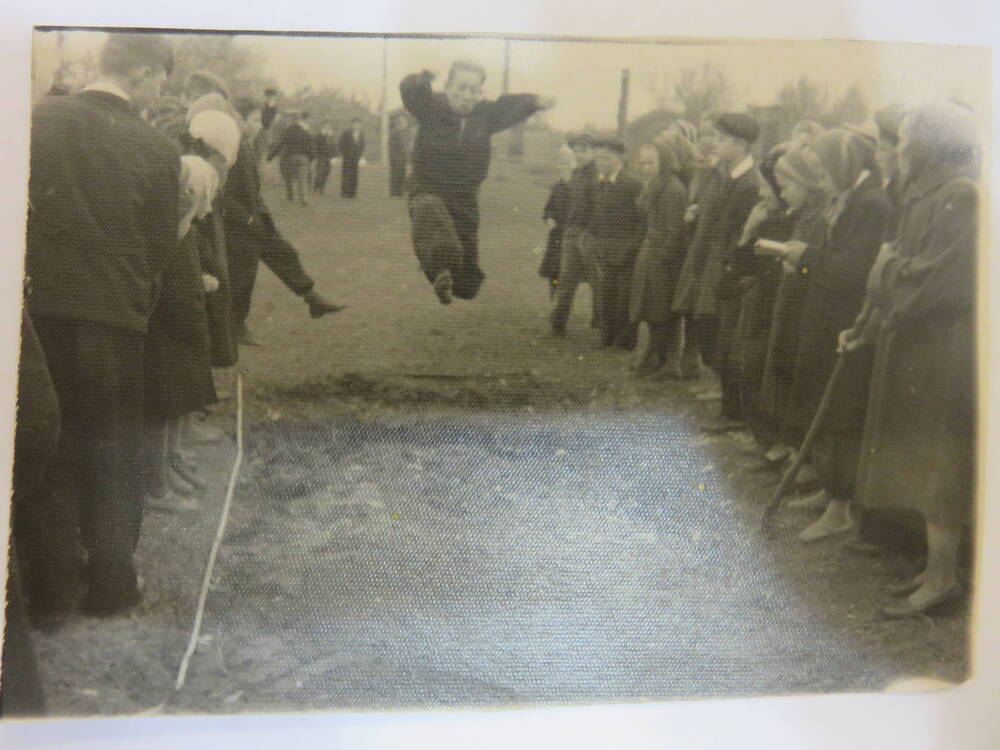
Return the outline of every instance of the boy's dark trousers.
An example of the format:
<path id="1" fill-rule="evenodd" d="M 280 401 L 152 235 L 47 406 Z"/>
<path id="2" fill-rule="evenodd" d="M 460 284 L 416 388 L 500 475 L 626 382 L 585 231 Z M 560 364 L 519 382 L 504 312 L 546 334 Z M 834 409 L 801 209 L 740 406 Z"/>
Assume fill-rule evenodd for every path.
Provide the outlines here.
<path id="1" fill-rule="evenodd" d="M 78 538 L 87 554 L 88 611 L 99 613 L 118 609 L 134 600 L 138 594 L 134 556 L 143 514 L 142 479 L 143 394 L 144 333 L 86 321 L 37 316 L 33 320 L 53 381 L 60 408 L 61 432 L 57 452 L 46 478 L 45 548 L 51 560 L 65 570 L 73 562 Z"/>
<path id="2" fill-rule="evenodd" d="M 602 345 L 607 346 L 615 345 L 628 349 L 634 348 L 637 326 L 630 323 L 629 314 L 629 304 L 634 264 L 610 265 L 599 263 L 598 267 L 600 292 L 599 297 L 602 308 L 600 317 L 603 327 Z"/>
<path id="3" fill-rule="evenodd" d="M 331 165 L 329 159 L 321 157 L 316 160 L 314 187 L 316 193 L 323 194 L 327 185 L 331 171 Z"/>
<path id="4" fill-rule="evenodd" d="M 227 242 L 226 247 L 229 267 L 233 320 L 239 325 L 245 323 L 250 311 L 253 292 L 260 262 L 264 263 L 293 294 L 302 297 L 314 288 L 314 281 L 304 269 L 297 251 L 279 232 L 269 214 L 262 214 L 254 218 L 261 223 L 256 231 L 250 227 L 228 223 L 226 227 Z"/>
<path id="5" fill-rule="evenodd" d="M 350 160 L 344 156 L 342 161 L 341 184 L 341 191 L 342 197 L 351 198 L 355 198 L 357 193 L 359 178 L 359 160 Z"/>
<path id="6" fill-rule="evenodd" d="M 587 282 L 591 284 L 593 304 L 592 320 L 596 321 L 600 319 L 601 307 L 599 299 L 598 269 L 591 245 L 591 240 L 585 227 L 570 225 L 563 234 L 559 276 L 559 283 L 556 289 L 556 301 L 549 319 L 553 330 L 564 331 L 569 317 L 577 288 L 581 282 Z"/>
<path id="7" fill-rule="evenodd" d="M 476 296 L 485 277 L 478 264 L 478 238 L 479 210 L 475 196 L 455 198 L 450 198 L 447 204 L 441 197 L 428 193 L 418 193 L 411 196 L 409 206 L 413 246 L 422 270 L 432 283 L 442 271 L 449 270 L 453 279 L 452 292 L 454 296 L 463 299 L 471 299 Z"/>

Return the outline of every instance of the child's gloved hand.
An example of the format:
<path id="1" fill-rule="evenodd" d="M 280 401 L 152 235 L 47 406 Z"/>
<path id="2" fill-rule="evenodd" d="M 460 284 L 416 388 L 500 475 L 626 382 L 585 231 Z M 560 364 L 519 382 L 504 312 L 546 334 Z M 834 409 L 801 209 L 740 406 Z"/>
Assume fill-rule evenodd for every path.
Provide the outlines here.
<path id="1" fill-rule="evenodd" d="M 215 292 L 220 288 L 220 284 L 217 278 L 209 274 L 202 274 L 202 280 L 204 291 L 207 293 L 211 293 Z"/>

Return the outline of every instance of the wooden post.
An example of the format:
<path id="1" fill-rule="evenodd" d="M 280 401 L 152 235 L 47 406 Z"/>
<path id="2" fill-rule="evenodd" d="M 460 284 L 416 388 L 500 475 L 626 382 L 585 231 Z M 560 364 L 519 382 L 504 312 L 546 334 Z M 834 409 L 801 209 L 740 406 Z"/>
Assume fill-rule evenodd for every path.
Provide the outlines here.
<path id="1" fill-rule="evenodd" d="M 508 136 L 508 159 L 511 161 L 519 161 L 523 154 L 524 146 L 524 125 L 520 124 L 511 129 Z M 510 80 L 510 39 L 504 39 L 504 61 L 502 83 L 502 94 L 509 94 Z"/>
<path id="2" fill-rule="evenodd" d="M 617 134 L 619 138 L 624 139 L 626 134 L 628 113 L 628 104 L 630 80 L 630 70 L 627 68 L 622 70 L 620 89 L 620 97 L 618 110 L 617 127 Z"/>
<path id="3" fill-rule="evenodd" d="M 380 160 L 383 165 L 388 165 L 389 121 L 389 117 L 387 95 L 387 68 L 388 38 L 384 36 L 382 50 L 382 81 L 380 105 Z"/>

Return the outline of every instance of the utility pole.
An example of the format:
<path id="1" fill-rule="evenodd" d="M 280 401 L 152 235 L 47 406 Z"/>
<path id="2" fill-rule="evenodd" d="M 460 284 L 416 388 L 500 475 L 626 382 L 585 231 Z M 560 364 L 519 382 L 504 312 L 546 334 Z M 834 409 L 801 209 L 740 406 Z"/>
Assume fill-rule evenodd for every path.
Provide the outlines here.
<path id="1" fill-rule="evenodd" d="M 524 124 L 522 123 L 511 129 L 508 138 L 508 157 L 510 161 L 520 161 L 524 150 Z M 510 84 L 510 39 L 504 39 L 504 60 L 502 82 L 502 95 L 510 94 L 509 88 Z"/>
<path id="2" fill-rule="evenodd" d="M 617 127 L 617 134 L 620 139 L 624 139 L 626 134 L 628 113 L 628 104 L 630 81 L 630 70 L 627 68 L 622 70 L 620 89 L 620 97 L 618 110 Z"/>
<path id="3" fill-rule="evenodd" d="M 387 66 L 388 38 L 383 36 L 382 55 L 382 81 L 380 107 L 381 132 L 380 133 L 380 157 L 383 165 L 388 165 L 389 120 L 387 93 Z"/>

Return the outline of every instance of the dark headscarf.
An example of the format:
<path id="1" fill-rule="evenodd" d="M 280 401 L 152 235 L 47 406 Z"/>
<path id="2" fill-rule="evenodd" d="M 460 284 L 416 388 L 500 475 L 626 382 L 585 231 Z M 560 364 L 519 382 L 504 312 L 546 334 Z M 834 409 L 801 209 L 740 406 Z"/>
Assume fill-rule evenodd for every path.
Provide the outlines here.
<path id="1" fill-rule="evenodd" d="M 845 128 L 839 128 L 823 132 L 810 146 L 826 171 L 830 176 L 837 191 L 833 198 L 826 216 L 831 226 L 838 220 L 846 205 L 849 197 L 858 185 L 858 181 L 863 172 L 867 170 L 873 173 L 875 145 L 871 138 Z"/>
<path id="2" fill-rule="evenodd" d="M 779 159 L 794 145 L 790 142 L 783 142 L 774 147 L 762 161 L 759 167 L 759 171 L 762 177 L 767 183 L 778 200 L 783 206 L 787 207 L 783 198 L 782 198 L 780 186 L 776 178 L 776 166 Z"/>
<path id="3" fill-rule="evenodd" d="M 971 176 L 978 174 L 979 152 L 978 137 L 975 116 L 972 110 L 951 100 L 934 100 L 908 111 L 903 121 L 907 130 L 909 144 L 908 149 L 910 173 L 908 177 L 911 182 L 919 177 L 927 170 L 941 164 L 948 164 Z"/>

